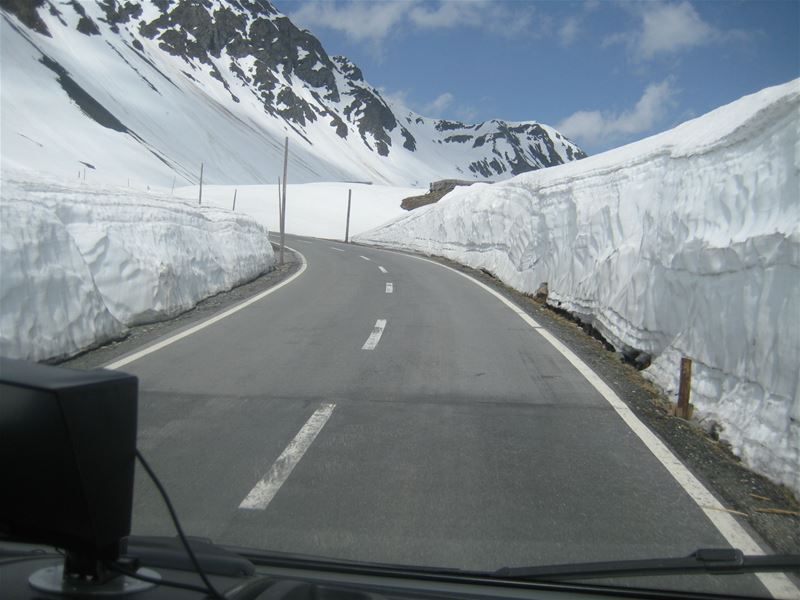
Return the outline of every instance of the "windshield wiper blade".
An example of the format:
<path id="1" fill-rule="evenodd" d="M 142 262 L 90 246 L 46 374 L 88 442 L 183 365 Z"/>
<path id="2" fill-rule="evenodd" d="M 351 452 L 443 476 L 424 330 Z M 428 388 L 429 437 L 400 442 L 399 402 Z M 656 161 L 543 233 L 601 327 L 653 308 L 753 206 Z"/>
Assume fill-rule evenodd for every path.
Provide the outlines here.
<path id="1" fill-rule="evenodd" d="M 188 571 L 196 571 L 183 545 L 178 537 L 149 536 L 134 536 L 125 537 L 123 554 L 141 560 L 142 565 Z M 191 536 L 186 537 L 204 571 L 209 574 L 229 576 L 252 576 L 256 567 L 244 557 L 215 544 L 208 539 Z"/>
<path id="2" fill-rule="evenodd" d="M 699 549 L 686 557 L 632 560 L 556 565 L 547 566 L 502 568 L 493 573 L 494 577 L 516 580 L 552 580 L 585 579 L 703 573 L 724 574 L 800 571 L 800 554 L 790 554 L 763 556 L 759 555 L 744 555 L 742 551 L 737 549 Z"/>

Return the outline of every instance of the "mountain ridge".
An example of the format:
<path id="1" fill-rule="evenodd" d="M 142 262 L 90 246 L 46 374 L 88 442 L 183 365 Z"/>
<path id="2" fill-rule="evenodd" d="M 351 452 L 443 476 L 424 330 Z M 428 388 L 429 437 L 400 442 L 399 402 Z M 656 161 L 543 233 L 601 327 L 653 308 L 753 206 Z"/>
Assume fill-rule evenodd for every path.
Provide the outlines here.
<path id="1" fill-rule="evenodd" d="M 169 122 L 155 110 L 186 112 L 179 94 L 165 92 L 171 87 L 205 104 L 199 121 L 214 139 L 227 132 L 223 125 L 212 129 L 218 116 L 236 121 L 237 135 L 252 154 L 265 145 L 266 169 L 212 167 L 209 175 L 218 183 L 259 183 L 275 179 L 283 134 L 292 138 L 294 180 L 355 179 L 385 183 L 418 185 L 437 178 L 499 179 L 585 157 L 585 153 L 551 127 L 533 121 L 512 123 L 496 119 L 476 124 L 427 117 L 393 107 L 364 77 L 358 66 L 344 56 L 329 56 L 318 39 L 309 31 L 300 29 L 266 0 L 165 0 L 126 1 L 104 0 L 85 6 L 75 1 L 57 5 L 49 0 L 1 0 L 5 24 L 41 52 L 40 64 L 56 64 L 61 84 L 66 73 L 84 93 L 120 122 L 148 152 L 187 180 L 192 180 L 200 149 L 184 149 L 173 137 L 154 129 Z M 111 94 L 102 75 L 79 60 L 104 64 L 108 76 L 125 78 L 127 90 L 138 84 L 136 94 Z M 17 52 L 20 42 L 15 39 L 11 49 Z"/>

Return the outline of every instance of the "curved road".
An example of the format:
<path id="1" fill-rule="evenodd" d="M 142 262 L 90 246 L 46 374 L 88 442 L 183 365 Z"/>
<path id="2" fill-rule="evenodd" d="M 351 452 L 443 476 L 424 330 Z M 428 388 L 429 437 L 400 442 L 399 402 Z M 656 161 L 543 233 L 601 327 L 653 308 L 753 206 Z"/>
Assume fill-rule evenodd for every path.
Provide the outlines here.
<path id="1" fill-rule="evenodd" d="M 698 548 L 729 545 L 709 519 L 594 387 L 550 344 L 497 298 L 454 271 L 402 254 L 326 241 L 290 237 L 287 243 L 307 257 L 307 269 L 299 277 L 260 300 L 202 330 L 120 368 L 140 377 L 139 446 L 167 487 L 187 533 L 230 544 L 358 560 L 481 569 L 539 564 L 686 555 Z M 137 471 L 133 533 L 172 535 L 174 530 L 155 488 Z M 767 591 L 755 576 L 647 578 L 640 583 L 764 595 Z"/>

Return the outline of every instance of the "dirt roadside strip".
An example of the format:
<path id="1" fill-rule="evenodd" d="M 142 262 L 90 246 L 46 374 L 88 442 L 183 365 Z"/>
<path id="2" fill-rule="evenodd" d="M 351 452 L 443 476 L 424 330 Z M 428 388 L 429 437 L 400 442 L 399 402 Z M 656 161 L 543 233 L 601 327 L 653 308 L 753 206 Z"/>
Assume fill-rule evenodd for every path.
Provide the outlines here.
<path id="1" fill-rule="evenodd" d="M 687 466 L 717 497 L 728 512 L 736 516 L 746 528 L 764 541 L 777 553 L 800 553 L 800 504 L 788 488 L 778 485 L 746 468 L 730 451 L 724 443 L 714 440 L 696 423 L 685 421 L 669 414 L 671 404 L 664 395 L 632 366 L 623 362 L 599 340 L 586 333 L 577 323 L 504 284 L 489 274 L 440 257 L 425 257 L 468 274 L 497 291 L 515 303 L 572 350 L 606 382 L 632 410 Z M 59 363 L 63 366 L 82 369 L 97 368 L 154 342 L 168 334 L 177 333 L 283 281 L 300 268 L 300 260 L 294 253 L 287 251 L 285 264 L 245 284 L 203 300 L 193 309 L 168 320 L 132 327 L 128 336 Z"/>

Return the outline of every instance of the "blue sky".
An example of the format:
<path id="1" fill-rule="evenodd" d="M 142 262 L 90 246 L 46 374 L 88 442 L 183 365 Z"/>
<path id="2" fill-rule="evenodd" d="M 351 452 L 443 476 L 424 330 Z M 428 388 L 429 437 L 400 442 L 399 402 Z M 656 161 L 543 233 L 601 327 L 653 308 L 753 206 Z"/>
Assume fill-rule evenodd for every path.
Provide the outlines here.
<path id="1" fill-rule="evenodd" d="M 592 154 L 665 130 L 749 93 L 800 77 L 800 1 L 741 0 L 642 2 L 600 0 L 549 2 L 482 0 L 433 0 L 329 1 L 275 0 L 276 7 L 319 38 L 329 55 L 345 54 L 361 68 L 367 81 L 422 115 L 476 122 L 496 118 L 514 121 L 535 120 L 555 126 Z"/>

